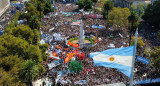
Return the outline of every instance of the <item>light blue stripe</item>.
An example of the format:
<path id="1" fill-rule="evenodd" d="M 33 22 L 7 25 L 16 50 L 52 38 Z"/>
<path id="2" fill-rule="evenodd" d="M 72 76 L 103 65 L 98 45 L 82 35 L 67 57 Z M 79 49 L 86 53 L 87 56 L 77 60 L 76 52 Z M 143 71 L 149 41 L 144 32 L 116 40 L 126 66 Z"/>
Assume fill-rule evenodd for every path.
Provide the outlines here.
<path id="1" fill-rule="evenodd" d="M 130 76 L 131 74 L 131 67 L 120 64 L 116 63 L 111 62 L 113 63 L 108 62 L 104 62 L 95 60 L 93 58 L 94 64 L 94 65 L 98 66 L 102 66 L 106 67 L 115 68 L 117 69 L 124 74 L 129 77 L 132 77 Z"/>
<path id="2" fill-rule="evenodd" d="M 106 50 L 101 52 L 103 54 L 111 56 L 113 55 L 126 56 L 133 56 L 134 51 L 134 47 L 136 46 L 129 46 L 131 47 L 118 48 Z"/>
<path id="3" fill-rule="evenodd" d="M 106 50 L 101 52 L 103 54 L 111 56 L 112 55 L 126 56 L 133 56 L 134 50 L 134 46 L 129 46 L 131 47 L 118 48 Z"/>
<path id="4" fill-rule="evenodd" d="M 91 53 L 90 52 L 89 57 L 92 58 L 97 55 L 101 53 L 99 52 L 93 52 L 95 53 Z"/>
<path id="5" fill-rule="evenodd" d="M 134 52 L 134 47 L 136 46 L 131 46 L 129 47 L 119 48 L 104 50 L 106 51 L 98 52 L 90 53 L 90 56 L 89 57 L 91 58 L 99 54 L 104 54 L 110 56 L 114 55 L 125 56 L 133 56 Z"/>

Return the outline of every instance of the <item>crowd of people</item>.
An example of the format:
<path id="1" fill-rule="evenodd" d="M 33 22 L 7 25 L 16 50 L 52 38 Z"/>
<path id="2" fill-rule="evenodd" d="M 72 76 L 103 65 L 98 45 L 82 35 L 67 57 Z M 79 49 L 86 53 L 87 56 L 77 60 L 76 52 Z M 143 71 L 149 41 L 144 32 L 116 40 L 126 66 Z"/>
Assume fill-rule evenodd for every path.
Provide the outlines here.
<path id="1" fill-rule="evenodd" d="M 102 26 L 106 26 L 106 19 L 90 18 L 84 18 L 85 14 L 85 11 L 81 12 L 78 11 L 78 6 L 73 3 L 66 4 L 60 3 L 54 3 L 56 4 L 51 5 L 55 7 L 55 12 L 51 12 L 46 15 L 42 19 L 41 35 L 44 34 L 49 34 L 49 37 L 53 39 L 53 37 L 52 37 L 54 33 L 58 33 L 63 34 L 64 39 L 65 38 L 69 36 L 79 36 L 80 28 L 78 25 L 71 25 L 72 22 L 76 20 L 82 20 L 83 22 L 83 26 L 85 34 L 86 35 L 93 35 L 98 38 L 98 40 L 97 45 L 91 48 L 84 49 L 80 50 L 78 48 L 78 53 L 82 53 L 85 55 L 83 56 L 75 55 L 75 59 L 82 62 L 83 70 L 79 73 L 72 73 L 64 72 L 69 70 L 68 67 L 67 63 L 65 64 L 63 60 L 66 58 L 66 54 L 70 52 L 72 52 L 76 50 L 77 49 L 66 45 L 65 41 L 64 40 L 60 41 L 52 40 L 49 47 L 48 52 L 56 52 L 55 56 L 62 60 L 60 61 L 60 65 L 56 65 L 56 66 L 50 69 L 49 68 L 47 64 L 49 64 L 56 60 L 49 57 L 46 63 L 44 63 L 45 69 L 46 67 L 46 73 L 42 74 L 41 78 L 48 77 L 50 81 L 51 81 L 54 86 L 56 84 L 61 85 L 66 85 L 83 84 L 89 86 L 105 84 L 109 84 L 122 82 L 128 85 L 130 81 L 129 77 L 125 76 L 124 74 L 113 68 L 110 68 L 95 66 L 93 62 L 93 59 L 89 58 L 89 53 L 103 51 L 107 49 L 110 49 L 109 45 L 114 43 L 115 48 L 125 47 L 129 46 L 129 34 L 127 29 L 126 28 L 116 27 L 111 27 L 109 28 L 105 27 L 101 29 L 96 28 L 92 28 L 92 25 Z M 147 65 L 140 62 L 136 61 L 135 65 L 134 78 L 136 80 L 140 80 L 148 78 L 152 77 L 149 75 L 153 73 L 153 72 L 151 67 Z M 11 14 L 10 11 L 16 9 L 15 6 L 11 6 L 6 12 L 4 15 L 2 15 L 0 19 L 1 21 L 1 26 L 5 28 L 10 20 L 12 20 L 15 14 Z M 61 75 L 59 78 L 58 71 L 59 71 L 63 71 L 62 77 Z M 80 83 L 75 83 L 79 81 L 83 81 Z M 2 21 L 4 19 L 6 20 Z M 94 12 L 89 12 L 92 13 Z M 41 38 L 44 39 L 46 38 Z M 55 51 L 60 51 L 58 52 Z"/>
<path id="2" fill-rule="evenodd" d="M 78 74 L 75 73 L 70 75 L 70 74 L 67 75 L 60 79 L 66 80 L 70 80 L 68 84 L 74 85 L 73 84 L 78 81 L 85 80 L 85 84 L 84 82 L 83 84 L 91 86 L 95 85 L 106 84 L 117 83 L 122 82 L 126 84 L 129 84 L 130 80 L 128 77 L 121 73 L 117 70 L 112 68 L 100 67 L 96 66 L 93 64 L 93 60 L 89 57 L 89 53 L 94 52 L 102 51 L 108 49 L 110 49 L 109 44 L 114 44 L 116 49 L 117 48 L 124 47 L 128 46 L 129 41 L 129 37 L 128 30 L 125 28 L 117 28 L 115 27 L 99 29 L 97 28 L 92 28 L 92 25 L 99 25 L 106 26 L 106 20 L 104 19 L 100 19 L 84 18 L 85 14 L 84 12 L 78 12 L 75 14 L 71 14 L 70 16 L 66 16 L 63 12 L 70 13 L 76 12 L 77 9 L 75 4 L 72 3 L 68 4 L 57 3 L 53 5 L 56 9 L 54 13 L 47 14 L 48 18 L 47 17 L 43 19 L 42 28 L 43 33 L 49 33 L 52 37 L 54 32 L 55 33 L 60 33 L 65 35 L 65 37 L 70 36 L 79 36 L 79 32 L 80 30 L 79 26 L 72 26 L 71 23 L 75 20 L 82 20 L 83 22 L 83 26 L 85 33 L 86 34 L 93 35 L 100 39 L 95 47 L 80 51 L 86 54 L 85 55 L 83 59 L 77 59 L 81 57 L 76 56 L 76 60 L 81 61 L 82 61 L 83 70 Z M 137 80 L 142 80 L 148 78 L 149 78 L 149 74 L 152 72 L 148 71 L 153 69 L 149 68 L 151 67 L 136 61 L 135 66 L 135 74 L 134 79 Z M 49 51 L 53 51 L 54 52 L 60 49 L 55 47 L 60 44 L 61 48 L 60 50 L 62 51 L 61 53 L 57 54 L 57 57 L 61 57 L 59 58 L 64 60 L 65 56 L 63 53 L 71 52 L 76 49 L 75 48 L 69 47 L 63 42 L 65 41 L 58 42 L 53 40 L 53 43 L 52 43 Z M 52 79 L 54 83 L 57 78 L 56 73 L 52 78 Z M 51 33 L 49 29 L 54 27 L 54 29 Z M 55 67 L 51 70 L 53 70 L 57 69 L 57 67 Z M 52 62 L 50 59 L 48 63 Z M 66 83 L 60 83 L 63 84 L 67 84 L 67 81 Z M 50 16 L 54 14 L 57 14 L 53 16 Z M 65 65 L 64 62 L 63 65 Z M 55 74 L 52 72 L 51 72 L 51 73 Z"/>

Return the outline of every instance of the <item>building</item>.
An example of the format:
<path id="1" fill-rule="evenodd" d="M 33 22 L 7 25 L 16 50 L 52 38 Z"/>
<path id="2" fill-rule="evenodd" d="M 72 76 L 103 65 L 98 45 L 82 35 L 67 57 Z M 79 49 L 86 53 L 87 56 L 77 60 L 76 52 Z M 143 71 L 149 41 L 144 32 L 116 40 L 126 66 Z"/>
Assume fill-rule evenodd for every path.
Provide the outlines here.
<path id="1" fill-rule="evenodd" d="M 0 0 L 0 16 L 8 9 L 10 4 L 10 0 Z"/>
<path id="2" fill-rule="evenodd" d="M 122 7 L 126 7 L 130 8 L 131 5 L 136 5 L 140 3 L 149 4 L 150 4 L 150 0 L 112 0 L 115 6 L 118 7 L 118 6 Z"/>

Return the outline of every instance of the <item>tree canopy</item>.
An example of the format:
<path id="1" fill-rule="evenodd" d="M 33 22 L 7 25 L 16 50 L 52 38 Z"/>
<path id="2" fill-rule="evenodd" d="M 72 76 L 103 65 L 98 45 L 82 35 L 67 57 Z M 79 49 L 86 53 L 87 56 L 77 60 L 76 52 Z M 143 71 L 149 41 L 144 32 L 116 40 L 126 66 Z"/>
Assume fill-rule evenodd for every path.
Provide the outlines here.
<path id="1" fill-rule="evenodd" d="M 38 66 L 39 66 L 39 70 L 38 74 L 39 74 L 45 71 L 43 67 L 40 63 L 42 62 L 43 58 L 42 54 L 45 54 L 45 50 L 47 47 L 47 45 L 41 45 L 41 50 L 39 44 L 33 45 L 34 44 L 29 44 L 29 42 L 24 39 L 27 38 L 17 31 L 17 35 L 14 36 L 10 34 L 5 34 L 1 36 L 0 37 L 0 58 L 1 56 L 0 65 L 0 84 L 5 85 L 25 86 L 25 85 L 22 79 L 19 78 L 19 73 L 21 73 L 21 68 L 23 68 L 26 60 L 31 60 L 35 61 Z M 27 35 L 27 31 L 24 30 L 25 31 Z M 15 34 L 14 31 L 13 34 Z M 21 32 L 21 30 L 19 31 Z M 23 29 L 22 31 L 23 33 Z M 31 31 L 32 33 L 32 30 Z M 16 36 L 18 37 L 15 37 Z"/>
<path id="2" fill-rule="evenodd" d="M 73 61 L 72 60 L 69 64 L 69 67 L 70 71 L 79 72 L 81 72 L 82 68 L 83 68 L 81 64 L 81 62 Z"/>
<path id="3" fill-rule="evenodd" d="M 160 68 L 159 70 L 160 64 L 160 47 L 155 47 L 153 51 L 151 53 L 151 58 L 150 56 L 151 62 L 151 63 L 155 69 L 155 70 L 158 74 L 159 76 L 160 72 Z"/>
<path id="4" fill-rule="evenodd" d="M 130 14 L 130 12 L 128 8 L 119 8 L 121 7 L 116 8 L 114 7 L 110 13 L 109 11 L 109 15 L 108 22 L 112 25 L 123 27 L 127 27 L 128 25 L 128 19 L 127 19 Z"/>
<path id="5" fill-rule="evenodd" d="M 19 59 L 17 55 L 15 56 L 11 55 L 6 57 L 1 58 L 0 63 L 0 85 L 6 86 L 4 85 L 13 86 L 25 86 L 25 84 L 21 82 L 20 78 L 19 80 L 19 76 L 18 74 L 20 70 L 21 67 L 22 69 L 24 60 L 20 58 Z"/>
<path id="6" fill-rule="evenodd" d="M 128 16 L 128 20 L 130 25 L 129 30 L 132 32 L 137 28 L 139 23 L 138 20 L 139 18 L 135 11 L 131 11 L 130 15 Z"/>
<path id="7" fill-rule="evenodd" d="M 102 13 L 105 19 L 106 17 L 108 20 L 108 18 L 109 14 L 108 16 L 110 9 L 111 11 L 114 6 L 113 2 L 111 0 L 107 0 L 104 4 L 103 8 L 104 12 Z"/>
<path id="8" fill-rule="evenodd" d="M 37 45 L 39 42 L 40 36 L 38 32 L 38 30 L 34 29 L 36 30 L 33 30 L 29 27 L 24 25 L 20 25 L 22 26 L 19 26 L 9 29 L 10 31 L 5 32 L 4 34 L 10 34 L 15 36 L 16 37 L 20 37 L 18 38 L 24 39 L 30 44 L 32 44 Z"/>
<path id="9" fill-rule="evenodd" d="M 25 86 L 31 84 L 31 81 L 35 79 L 42 73 L 46 70 L 44 68 L 41 64 L 42 60 L 46 60 L 46 52 L 45 52 L 48 47 L 48 44 L 45 44 L 41 45 L 40 42 L 40 36 L 38 31 L 40 27 L 40 19 L 43 15 L 43 12 L 47 13 L 53 11 L 53 6 L 52 8 L 50 2 L 46 2 L 46 0 L 31 0 L 25 4 L 26 6 L 27 13 L 24 13 L 25 18 L 26 18 L 29 25 L 22 25 L 18 26 L 18 22 L 17 22 L 20 16 L 20 12 L 17 11 L 15 15 L 13 20 L 9 23 L 8 27 L 4 30 L 4 34 L 1 36 L 0 37 L 0 58 L 1 56 L 0 65 L 0 86 L 2 85 L 5 86 Z M 30 71 L 30 73 L 27 72 Z"/>
<path id="10" fill-rule="evenodd" d="M 146 10 L 147 4 L 141 3 L 140 3 L 137 5 L 131 5 L 130 9 L 131 11 L 135 11 L 138 15 L 140 18 L 144 13 L 145 8 Z"/>
<path id="11" fill-rule="evenodd" d="M 25 82 L 29 85 L 27 86 L 32 86 L 32 80 L 35 80 L 37 77 L 38 79 L 38 77 L 40 73 L 39 74 L 40 70 L 40 68 L 37 64 L 36 66 L 36 62 L 31 60 L 27 60 L 24 65 L 22 69 L 21 68 L 20 76 L 23 80 L 23 82 Z"/>
<path id="12" fill-rule="evenodd" d="M 76 3 L 79 7 L 79 9 L 82 9 L 87 10 L 92 9 L 93 2 L 91 1 L 93 0 L 80 0 Z"/>
<path id="13" fill-rule="evenodd" d="M 137 42 L 137 48 L 142 48 L 145 44 L 143 41 L 142 37 L 138 37 Z M 135 39 L 135 37 L 132 37 L 131 42 L 131 46 L 134 45 Z"/>
<path id="14" fill-rule="evenodd" d="M 157 36 L 157 37 L 160 42 L 160 31 L 159 29 Z"/>
<path id="15" fill-rule="evenodd" d="M 160 27 L 160 15 L 159 17 L 160 13 L 160 9 L 159 11 L 160 7 L 160 0 L 156 1 L 155 1 L 152 6 L 151 4 L 146 7 L 148 8 L 146 8 L 143 16 L 142 17 L 144 20 L 152 25 L 159 27 Z"/>
<path id="16" fill-rule="evenodd" d="M 27 13 L 24 14 L 25 18 L 26 18 L 28 23 L 29 23 L 29 26 L 33 29 L 39 29 L 41 24 L 40 23 L 41 18 L 45 15 L 43 14 L 46 14 L 50 12 L 54 12 L 54 8 L 51 6 L 51 2 L 50 1 L 42 0 L 32 0 L 28 2 L 26 2 L 26 5 L 25 3 Z"/>
<path id="17" fill-rule="evenodd" d="M 20 38 L 14 37 L 13 35 L 9 35 L 5 34 L 7 35 L 2 35 L 0 38 L 0 45 L 2 48 L 0 55 L 0 57 L 3 57 L 13 55 L 18 55 L 19 58 L 23 58 L 24 60 L 31 59 L 36 60 L 38 62 L 42 62 L 41 51 L 42 50 L 40 50 L 38 45 L 34 45 L 30 44 L 25 40 Z M 4 50 L 5 50 L 7 51 L 3 51 L 2 50 Z"/>
<path id="18" fill-rule="evenodd" d="M 29 26 L 33 29 L 35 29 L 39 30 L 41 26 L 41 23 L 37 15 L 33 15 L 29 20 Z"/>

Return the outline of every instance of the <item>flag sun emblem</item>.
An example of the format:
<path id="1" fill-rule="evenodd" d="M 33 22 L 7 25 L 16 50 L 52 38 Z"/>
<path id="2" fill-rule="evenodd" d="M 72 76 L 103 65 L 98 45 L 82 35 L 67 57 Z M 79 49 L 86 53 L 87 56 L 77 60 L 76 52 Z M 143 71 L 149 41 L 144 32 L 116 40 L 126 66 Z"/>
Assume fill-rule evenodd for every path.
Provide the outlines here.
<path id="1" fill-rule="evenodd" d="M 116 59 L 114 57 L 110 57 L 109 59 L 110 61 L 114 61 Z"/>

